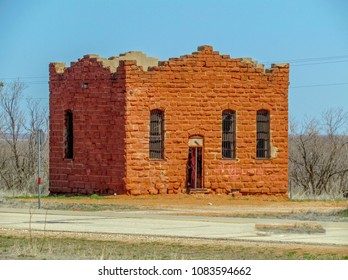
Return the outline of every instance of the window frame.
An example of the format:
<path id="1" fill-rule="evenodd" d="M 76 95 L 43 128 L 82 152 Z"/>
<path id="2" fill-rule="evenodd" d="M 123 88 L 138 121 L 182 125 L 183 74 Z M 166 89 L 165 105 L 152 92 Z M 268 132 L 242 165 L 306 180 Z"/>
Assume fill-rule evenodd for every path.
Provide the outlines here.
<path id="1" fill-rule="evenodd" d="M 163 160 L 164 158 L 164 136 L 165 132 L 164 130 L 165 126 L 164 111 L 159 109 L 155 109 L 150 111 L 150 116 L 149 139 L 149 159 L 152 160 Z"/>
<path id="2" fill-rule="evenodd" d="M 64 118 L 64 158 L 67 159 L 73 159 L 74 157 L 74 135 L 73 130 L 74 132 L 73 125 L 73 119 L 74 119 L 72 110 L 69 109 L 65 111 Z"/>
<path id="3" fill-rule="evenodd" d="M 262 109 L 257 111 L 256 118 L 256 158 L 259 159 L 269 159 L 271 158 L 270 141 L 270 111 L 265 109 Z"/>
<path id="4" fill-rule="evenodd" d="M 222 149 L 221 156 L 222 154 L 222 159 L 229 159 L 231 160 L 236 159 L 236 111 L 232 110 L 224 110 L 222 113 L 222 134 L 221 145 Z M 230 117 L 230 120 L 227 120 L 228 117 Z"/>

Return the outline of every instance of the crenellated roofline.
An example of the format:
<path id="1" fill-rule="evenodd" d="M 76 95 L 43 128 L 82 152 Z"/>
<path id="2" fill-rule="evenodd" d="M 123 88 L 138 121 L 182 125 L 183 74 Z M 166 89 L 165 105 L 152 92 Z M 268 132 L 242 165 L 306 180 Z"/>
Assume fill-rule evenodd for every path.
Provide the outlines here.
<path id="1" fill-rule="evenodd" d="M 213 46 L 204 45 L 198 47 L 196 52 L 194 52 L 190 55 L 183 55 L 178 58 L 171 58 L 166 61 L 160 61 L 155 57 L 148 57 L 146 54 L 139 51 L 132 51 L 108 58 L 103 58 L 96 54 L 88 54 L 84 56 L 76 62 L 71 62 L 70 67 L 67 67 L 65 62 L 57 62 L 51 63 L 57 74 L 63 74 L 66 69 L 73 67 L 73 65 L 81 61 L 90 59 L 95 60 L 101 63 L 102 67 L 109 69 L 110 73 L 115 73 L 121 61 L 135 61 L 135 65 L 142 67 L 142 71 L 154 71 L 159 70 L 163 67 L 179 63 L 182 65 L 191 60 L 203 56 L 210 56 L 208 55 L 220 56 L 222 60 L 226 60 L 238 62 L 246 66 L 259 69 L 259 72 L 270 73 L 277 68 L 289 68 L 289 63 L 280 63 L 272 64 L 270 68 L 264 68 L 264 64 L 261 64 L 251 58 L 232 58 L 228 55 L 222 55 L 217 51 L 213 51 Z"/>

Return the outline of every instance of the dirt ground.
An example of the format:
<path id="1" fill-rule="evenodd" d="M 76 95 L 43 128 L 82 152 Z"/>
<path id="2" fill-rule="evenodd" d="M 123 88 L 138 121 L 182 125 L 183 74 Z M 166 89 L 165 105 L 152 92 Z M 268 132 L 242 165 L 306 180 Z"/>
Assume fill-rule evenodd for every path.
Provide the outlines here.
<path id="1" fill-rule="evenodd" d="M 176 195 L 132 196 L 122 195 L 101 197 L 97 196 L 85 197 L 70 197 L 60 198 L 48 197 L 42 199 L 42 205 L 58 203 L 77 205 L 85 204 L 88 205 L 111 205 L 127 207 L 134 207 L 135 209 L 168 210 L 172 210 L 180 214 L 207 215 L 211 214 L 220 215 L 236 215 L 269 214 L 289 214 L 315 212 L 324 213 L 342 210 L 348 208 L 348 200 L 314 201 L 295 201 L 287 199 L 283 197 L 249 197 L 235 198 L 225 195 L 216 195 L 198 194 L 194 195 L 178 194 Z M 20 201 L 30 201 L 35 202 L 37 199 L 24 199 Z"/>

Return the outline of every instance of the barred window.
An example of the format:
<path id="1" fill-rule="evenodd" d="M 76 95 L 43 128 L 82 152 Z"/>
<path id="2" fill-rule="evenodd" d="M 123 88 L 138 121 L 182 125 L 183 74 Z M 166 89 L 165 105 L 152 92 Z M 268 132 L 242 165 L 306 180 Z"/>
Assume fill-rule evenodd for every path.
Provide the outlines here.
<path id="1" fill-rule="evenodd" d="M 229 110 L 225 110 L 222 114 L 222 158 L 231 159 L 237 158 L 236 157 L 236 115 L 235 111 Z"/>
<path id="2" fill-rule="evenodd" d="M 256 154 L 257 158 L 270 158 L 270 115 L 269 111 L 265 110 L 258 110 L 257 113 L 257 149 Z"/>
<path id="3" fill-rule="evenodd" d="M 71 110 L 67 110 L 65 113 L 65 121 L 64 144 L 64 148 L 65 158 L 70 159 L 72 159 L 74 155 L 73 150 L 73 113 Z"/>
<path id="4" fill-rule="evenodd" d="M 164 157 L 164 112 L 160 110 L 152 110 L 150 113 L 150 130 L 149 155 L 150 159 L 163 159 Z"/>

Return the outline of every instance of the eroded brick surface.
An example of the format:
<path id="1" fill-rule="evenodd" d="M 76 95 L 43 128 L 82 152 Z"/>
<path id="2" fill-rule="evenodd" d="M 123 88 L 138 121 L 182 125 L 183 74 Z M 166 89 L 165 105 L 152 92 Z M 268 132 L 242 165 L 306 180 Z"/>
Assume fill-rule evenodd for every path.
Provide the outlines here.
<path id="1" fill-rule="evenodd" d="M 60 64 L 50 63 L 50 189 L 52 193 L 99 194 L 128 193 L 133 195 L 175 193 L 186 191 L 188 144 L 190 136 L 198 135 L 203 138 L 203 188 L 214 193 L 232 193 L 236 197 L 247 194 L 286 194 L 288 177 L 288 96 L 289 68 L 288 64 L 274 65 L 269 70 L 249 59 L 231 58 L 227 55 L 221 55 L 209 46 L 202 46 L 194 53 L 162 62 L 147 71 L 137 65 L 136 61 L 121 61 L 117 71 L 113 72 L 94 56 L 86 56 L 67 68 Z M 154 109 L 162 109 L 165 114 L 165 147 L 163 160 L 149 160 L 149 141 L 150 111 Z M 265 108 L 270 111 L 272 157 L 268 159 L 256 159 L 256 111 Z M 221 113 L 225 109 L 235 110 L 237 115 L 236 136 L 236 160 L 222 159 Z M 72 110 L 74 117 L 74 159 L 64 159 L 64 111 Z M 83 88 L 82 84 L 88 84 L 88 88 Z"/>

